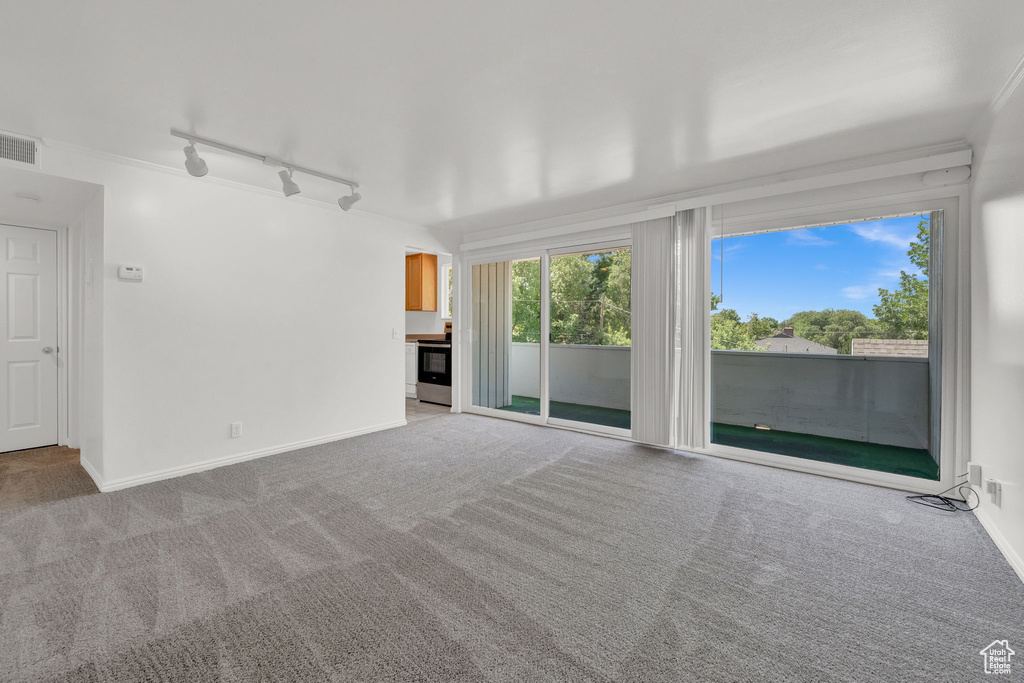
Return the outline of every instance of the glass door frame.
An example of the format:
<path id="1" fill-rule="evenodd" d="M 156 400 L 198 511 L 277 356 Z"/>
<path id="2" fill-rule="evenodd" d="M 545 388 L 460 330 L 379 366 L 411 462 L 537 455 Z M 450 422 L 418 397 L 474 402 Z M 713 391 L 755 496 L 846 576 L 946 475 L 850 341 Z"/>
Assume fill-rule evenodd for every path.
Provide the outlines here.
<path id="1" fill-rule="evenodd" d="M 606 251 L 626 247 L 632 249 L 632 236 L 623 239 L 605 240 L 546 250 L 542 265 L 542 303 L 541 308 L 542 322 L 541 353 L 542 375 L 541 384 L 542 392 L 542 414 L 550 425 L 622 438 L 632 439 L 632 430 L 591 423 L 550 417 L 550 274 L 551 258 L 555 257 L 581 253 Z"/>
<path id="2" fill-rule="evenodd" d="M 800 218 L 794 218 L 790 228 L 774 226 L 767 230 L 747 229 L 730 231 L 727 224 L 724 230 L 725 236 L 835 224 L 846 224 L 880 217 L 941 211 L 943 216 L 938 234 L 931 234 L 931 248 L 941 253 L 931 280 L 938 281 L 929 294 L 936 300 L 935 315 L 930 315 L 929 328 L 934 345 L 929 349 L 937 352 L 939 369 L 930 385 L 930 391 L 937 394 L 928 398 L 938 417 L 930 430 L 938 445 L 939 480 L 935 481 L 842 465 L 808 460 L 797 457 L 716 444 L 711 442 L 712 396 L 710 318 L 710 297 L 712 285 L 709 266 L 704 284 L 706 312 L 704 341 L 705 363 L 704 409 L 705 447 L 691 450 L 723 457 L 913 491 L 938 492 L 952 486 L 958 473 L 966 469 L 967 456 L 963 444 L 964 435 L 962 398 L 963 358 L 966 340 L 960 336 L 964 329 L 962 317 L 963 280 L 969 267 L 964 248 L 967 198 L 954 187 L 908 194 L 901 197 L 883 197 L 852 202 L 847 209 L 804 213 Z M 710 256 L 712 242 L 722 235 L 720 218 L 714 218 L 707 236 L 706 253 Z"/>
<path id="3" fill-rule="evenodd" d="M 613 248 L 632 247 L 632 235 L 629 226 L 622 226 L 627 229 L 599 239 L 585 239 L 546 247 L 540 246 L 468 256 L 461 264 L 466 279 L 459 288 L 468 304 L 465 308 L 465 322 L 460 325 L 466 332 L 465 339 L 468 352 L 460 355 L 461 378 L 459 382 L 461 411 L 538 425 L 544 425 L 624 439 L 631 439 L 631 430 L 550 417 L 550 266 L 552 257 L 583 252 L 607 250 Z M 498 262 L 506 262 L 539 259 L 541 292 L 540 311 L 540 352 L 539 357 L 540 415 L 535 415 L 475 405 L 473 401 L 472 384 L 474 380 L 472 359 L 473 345 L 478 341 L 472 337 L 474 326 L 472 298 L 473 278 L 473 266 Z"/>

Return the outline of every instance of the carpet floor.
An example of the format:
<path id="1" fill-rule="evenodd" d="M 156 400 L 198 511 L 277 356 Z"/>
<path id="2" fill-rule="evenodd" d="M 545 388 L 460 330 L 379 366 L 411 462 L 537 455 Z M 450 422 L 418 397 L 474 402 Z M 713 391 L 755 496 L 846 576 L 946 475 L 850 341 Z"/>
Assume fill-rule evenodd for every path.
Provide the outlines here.
<path id="1" fill-rule="evenodd" d="M 984 680 L 980 650 L 996 639 L 1024 646 L 1024 587 L 971 514 L 944 513 L 911 504 L 895 491 L 719 459 L 651 449 L 626 442 L 471 415 L 447 415 L 390 430 L 116 492 L 0 511 L 0 681 L 797 681 Z"/>

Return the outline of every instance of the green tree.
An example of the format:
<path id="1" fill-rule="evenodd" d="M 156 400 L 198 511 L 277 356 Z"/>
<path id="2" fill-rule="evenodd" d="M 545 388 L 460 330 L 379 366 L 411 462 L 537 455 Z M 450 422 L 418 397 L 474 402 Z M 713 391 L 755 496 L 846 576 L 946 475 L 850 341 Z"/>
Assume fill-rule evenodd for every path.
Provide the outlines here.
<path id="1" fill-rule="evenodd" d="M 755 340 L 761 340 L 772 336 L 776 333 L 780 323 L 776 319 L 769 317 L 760 318 L 757 313 L 752 313 L 745 324 L 749 336 Z"/>
<path id="2" fill-rule="evenodd" d="M 631 346 L 631 249 L 621 249 L 605 253 L 595 266 L 595 270 L 605 273 L 603 292 L 598 295 L 600 314 L 599 327 L 602 337 L 602 343 L 608 345 Z M 595 279 L 600 283 L 601 277 L 595 274 Z"/>
<path id="3" fill-rule="evenodd" d="M 540 259 L 530 259 L 512 262 L 513 312 L 513 325 L 512 338 L 513 342 L 532 343 L 540 343 Z"/>
<path id="4" fill-rule="evenodd" d="M 873 309 L 882 332 L 886 338 L 897 339 L 927 339 L 929 319 L 929 251 L 930 233 L 928 220 L 921 220 L 918 225 L 918 233 L 915 241 L 911 243 L 907 255 L 915 267 L 922 272 L 923 278 L 901 271 L 899 287 L 893 291 L 883 288 L 878 289 L 880 301 Z"/>
<path id="5" fill-rule="evenodd" d="M 792 325 L 795 335 L 835 349 L 841 354 L 850 354 L 853 338 L 870 338 L 879 336 L 879 329 L 875 321 L 858 311 L 843 309 L 827 309 L 820 311 L 801 311 L 779 324 L 783 327 Z"/>
<path id="6" fill-rule="evenodd" d="M 552 342 L 564 344 L 588 344 L 599 343 L 597 324 L 595 317 L 588 308 L 594 291 L 597 287 L 597 281 L 593 271 L 595 266 L 584 253 L 552 257 L 550 271 L 551 313 L 550 325 Z"/>
<path id="7" fill-rule="evenodd" d="M 736 350 L 749 351 L 758 350 L 754 339 L 750 336 L 746 325 L 742 321 L 738 313 L 733 309 L 724 309 L 711 315 L 711 348 L 719 350 Z M 712 305 L 717 307 L 717 303 L 713 300 Z"/>

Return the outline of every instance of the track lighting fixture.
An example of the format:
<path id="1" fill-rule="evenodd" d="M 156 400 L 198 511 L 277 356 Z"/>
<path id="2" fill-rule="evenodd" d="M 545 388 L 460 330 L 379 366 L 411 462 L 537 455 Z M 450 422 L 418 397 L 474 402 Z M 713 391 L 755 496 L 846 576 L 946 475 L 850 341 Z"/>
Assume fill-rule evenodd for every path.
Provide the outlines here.
<path id="1" fill-rule="evenodd" d="M 205 176 L 209 171 L 206 162 L 200 158 L 195 148 L 198 143 L 224 151 L 258 160 L 266 165 L 283 168 L 279 173 L 282 183 L 282 189 L 285 196 L 290 196 L 302 192 L 292 177 L 295 171 L 349 186 L 353 192 L 348 196 L 339 199 L 338 204 L 346 212 L 350 210 L 353 204 L 361 199 L 360 193 L 355 191 L 360 185 L 356 182 L 283 161 L 268 155 L 260 154 L 174 129 L 170 129 L 171 135 L 188 141 L 188 146 L 184 148 L 186 159 L 185 165 L 188 172 L 195 177 Z"/>
<path id="2" fill-rule="evenodd" d="M 338 204 L 343 211 L 349 211 L 355 203 L 361 199 L 361 194 L 358 192 L 354 192 L 350 195 L 339 199 Z"/>
<path id="3" fill-rule="evenodd" d="M 282 188 L 283 192 L 286 197 L 301 193 L 300 187 L 292 180 L 292 173 L 291 169 L 284 169 L 279 172 L 279 176 L 282 181 Z"/>
<path id="4" fill-rule="evenodd" d="M 195 148 L 194 143 L 190 141 L 190 144 L 183 149 L 186 157 L 185 166 L 189 174 L 195 177 L 204 177 L 208 172 L 208 168 L 206 163 L 198 154 Z"/>

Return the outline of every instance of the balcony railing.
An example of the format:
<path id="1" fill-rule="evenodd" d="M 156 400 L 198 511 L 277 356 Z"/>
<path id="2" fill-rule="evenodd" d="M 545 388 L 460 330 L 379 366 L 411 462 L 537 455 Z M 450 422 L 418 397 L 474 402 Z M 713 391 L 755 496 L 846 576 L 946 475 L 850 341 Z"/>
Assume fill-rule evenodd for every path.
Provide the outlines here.
<path id="1" fill-rule="evenodd" d="M 714 422 L 744 426 L 763 425 L 775 430 L 918 449 L 929 449 L 929 367 L 927 358 L 769 353 L 763 352 L 712 351 L 712 418 Z"/>
<path id="2" fill-rule="evenodd" d="M 763 425 L 775 430 L 918 449 L 929 449 L 929 383 L 927 359 L 897 357 L 795 354 L 712 350 L 712 420 L 719 423 L 746 426 Z M 624 410 L 630 410 L 630 346 L 551 345 L 550 396 L 556 401 Z M 521 396 L 540 397 L 540 345 L 513 343 L 511 351 L 511 393 Z"/>

